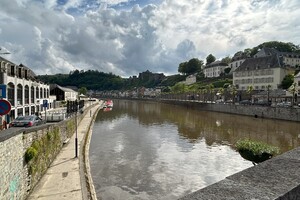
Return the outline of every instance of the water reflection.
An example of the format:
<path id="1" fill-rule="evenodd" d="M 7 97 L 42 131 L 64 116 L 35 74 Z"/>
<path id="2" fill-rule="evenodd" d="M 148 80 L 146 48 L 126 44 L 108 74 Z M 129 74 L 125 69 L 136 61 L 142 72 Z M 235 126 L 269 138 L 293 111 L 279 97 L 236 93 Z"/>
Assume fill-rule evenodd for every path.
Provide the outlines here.
<path id="1" fill-rule="evenodd" d="M 232 149 L 232 145 L 240 138 L 249 138 L 262 141 L 280 147 L 282 151 L 286 151 L 299 145 L 298 131 L 300 127 L 297 123 L 285 122 L 216 113 L 196 111 L 182 107 L 150 102 L 114 101 L 114 109 L 109 112 L 99 112 L 94 126 L 90 149 L 90 161 L 92 175 L 98 198 L 104 199 L 175 199 L 225 178 L 227 176 L 252 166 L 251 162 L 244 160 L 236 151 Z"/>

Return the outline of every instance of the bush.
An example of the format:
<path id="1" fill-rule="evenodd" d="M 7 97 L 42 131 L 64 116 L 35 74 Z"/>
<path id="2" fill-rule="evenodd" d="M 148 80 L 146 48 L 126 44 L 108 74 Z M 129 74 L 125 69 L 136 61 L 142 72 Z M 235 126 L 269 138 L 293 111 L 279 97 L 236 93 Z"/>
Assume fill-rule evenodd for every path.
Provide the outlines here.
<path id="1" fill-rule="evenodd" d="M 252 141 L 249 139 L 245 139 L 243 140 L 239 140 L 235 145 L 238 151 L 242 157 L 250 161 L 257 163 L 262 162 L 272 157 L 277 154 L 279 154 L 279 148 L 277 147 L 272 146 L 262 142 L 256 141 Z"/>
<path id="2" fill-rule="evenodd" d="M 27 163 L 35 157 L 36 157 L 37 153 L 38 153 L 36 149 L 32 147 L 30 147 L 26 150 L 25 154 L 24 158 L 25 156 L 25 162 Z"/>

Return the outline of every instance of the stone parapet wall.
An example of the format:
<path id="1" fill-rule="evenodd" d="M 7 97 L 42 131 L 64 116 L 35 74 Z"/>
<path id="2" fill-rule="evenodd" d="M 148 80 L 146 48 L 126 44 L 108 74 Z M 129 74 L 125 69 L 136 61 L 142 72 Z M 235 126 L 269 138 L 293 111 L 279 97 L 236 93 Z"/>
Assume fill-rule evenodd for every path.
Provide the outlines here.
<path id="1" fill-rule="evenodd" d="M 14 199 L 19 200 L 26 199 L 34 187 L 44 174 L 46 173 L 47 169 L 55 158 L 62 148 L 65 141 L 73 135 L 75 131 L 75 116 L 58 123 L 48 124 L 30 128 L 12 128 L 5 130 L 0 133 L 0 190 L 0 199 L 6 200 L 7 199 L 11 200 Z M 34 148 L 37 153 L 32 159 L 26 162 L 25 156 L 26 152 L 30 148 Z M 87 108 L 83 114 L 77 114 L 77 123 L 79 123 L 88 110 Z"/>
<path id="2" fill-rule="evenodd" d="M 183 197 L 180 200 L 221 199 L 230 199 L 234 200 L 247 199 L 251 200 L 258 199 L 274 199 L 283 200 L 300 199 L 300 172 L 299 168 L 300 164 L 300 148 L 297 148 L 252 167 L 230 176 L 221 181 Z"/>
<path id="3" fill-rule="evenodd" d="M 165 103 L 177 105 L 180 105 L 192 108 L 196 108 L 200 110 L 201 110 L 226 113 L 230 114 L 234 114 L 265 118 L 282 120 L 295 121 L 300 121 L 300 108 L 296 108 L 288 107 L 289 108 L 281 107 L 258 106 L 252 105 L 246 105 L 224 104 L 215 104 L 205 103 L 194 101 L 190 101 L 168 100 L 159 100 L 160 102 Z"/>

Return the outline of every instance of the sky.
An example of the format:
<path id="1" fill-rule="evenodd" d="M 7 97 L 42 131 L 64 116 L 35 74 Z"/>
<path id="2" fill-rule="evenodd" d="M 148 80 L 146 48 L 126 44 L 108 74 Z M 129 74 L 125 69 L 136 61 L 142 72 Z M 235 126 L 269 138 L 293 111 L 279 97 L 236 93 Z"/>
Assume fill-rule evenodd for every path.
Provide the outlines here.
<path id="1" fill-rule="evenodd" d="M 163 73 L 167 75 L 177 74 L 179 64 L 193 58 L 197 58 L 204 61 L 209 54 L 213 54 L 218 60 L 228 56 L 232 56 L 238 51 L 242 51 L 247 48 L 252 48 L 264 42 L 273 41 L 291 42 L 300 45 L 300 0 L 0 0 L 0 42 L 1 52 L 8 51 L 12 54 L 0 56 L 17 64 L 22 63 L 31 69 L 38 75 L 65 73 L 76 70 L 96 70 L 125 77 L 135 76 L 142 72 L 148 70 L 154 73 Z"/>

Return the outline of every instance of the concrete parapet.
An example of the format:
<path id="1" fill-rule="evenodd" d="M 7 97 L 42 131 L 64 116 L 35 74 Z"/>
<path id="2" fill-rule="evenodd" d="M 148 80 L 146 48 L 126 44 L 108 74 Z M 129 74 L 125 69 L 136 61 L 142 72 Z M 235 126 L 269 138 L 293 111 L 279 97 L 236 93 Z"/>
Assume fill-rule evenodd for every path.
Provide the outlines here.
<path id="1" fill-rule="evenodd" d="M 239 199 L 248 200 L 267 200 L 274 199 L 279 200 L 300 199 L 300 148 L 297 148 L 252 167 L 230 176 L 219 182 L 181 198 L 179 200 L 216 200 L 214 199 L 223 200 L 241 200 Z"/>

